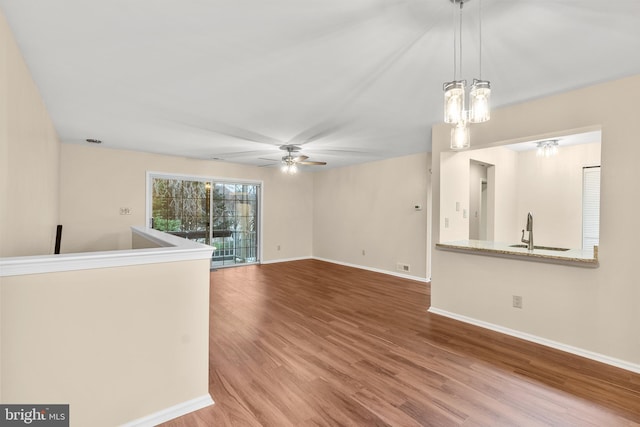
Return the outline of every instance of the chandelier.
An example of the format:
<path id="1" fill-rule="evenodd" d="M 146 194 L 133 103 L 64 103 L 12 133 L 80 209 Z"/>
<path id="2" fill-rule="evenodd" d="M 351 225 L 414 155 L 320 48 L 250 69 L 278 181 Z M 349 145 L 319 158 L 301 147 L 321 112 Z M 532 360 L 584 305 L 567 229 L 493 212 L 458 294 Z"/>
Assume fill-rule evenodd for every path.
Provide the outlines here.
<path id="1" fill-rule="evenodd" d="M 540 141 L 536 143 L 537 149 L 537 153 L 536 153 L 538 157 L 551 157 L 556 155 L 558 151 L 558 140 L 547 140 L 545 141 Z"/>
<path id="2" fill-rule="evenodd" d="M 482 79 L 482 58 L 481 54 L 482 40 L 481 0 L 479 0 L 479 79 L 474 78 L 470 87 L 468 89 L 466 80 L 462 80 L 462 14 L 464 3 L 471 0 L 450 0 L 454 6 L 453 22 L 454 70 L 454 80 L 443 84 L 444 96 L 444 122 L 454 124 L 451 133 L 451 149 L 459 150 L 469 148 L 470 144 L 470 135 L 468 123 L 482 123 L 490 120 L 490 82 Z M 456 31 L 456 22 L 455 5 L 459 5 L 459 18 L 458 31 Z M 466 102 L 466 94 L 469 89 L 468 100 L 468 109 Z"/>

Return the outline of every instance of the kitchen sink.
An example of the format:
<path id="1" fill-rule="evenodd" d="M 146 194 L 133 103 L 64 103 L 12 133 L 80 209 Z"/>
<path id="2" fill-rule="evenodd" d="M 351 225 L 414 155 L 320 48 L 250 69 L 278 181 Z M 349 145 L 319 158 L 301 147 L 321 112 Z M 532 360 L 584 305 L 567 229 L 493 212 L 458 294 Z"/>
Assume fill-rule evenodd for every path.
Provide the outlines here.
<path id="1" fill-rule="evenodd" d="M 570 249 L 568 248 L 551 247 L 543 246 L 534 246 L 534 249 L 544 250 L 557 251 L 567 251 Z M 515 245 L 510 245 L 510 247 L 517 248 L 528 248 L 528 245 L 524 244 L 513 244 Z"/>

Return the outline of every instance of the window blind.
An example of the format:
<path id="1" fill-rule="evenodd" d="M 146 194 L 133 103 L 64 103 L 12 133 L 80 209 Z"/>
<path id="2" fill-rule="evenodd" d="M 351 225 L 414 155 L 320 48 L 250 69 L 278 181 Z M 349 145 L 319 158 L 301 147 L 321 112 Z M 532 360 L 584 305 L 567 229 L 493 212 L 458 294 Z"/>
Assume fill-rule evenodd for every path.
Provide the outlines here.
<path id="1" fill-rule="evenodd" d="M 583 224 L 582 228 L 583 241 L 582 245 L 583 249 L 593 249 L 593 245 L 598 245 L 599 241 L 599 225 L 600 203 L 600 166 L 596 167 L 587 167 L 583 168 L 583 216 L 582 214 Z"/>

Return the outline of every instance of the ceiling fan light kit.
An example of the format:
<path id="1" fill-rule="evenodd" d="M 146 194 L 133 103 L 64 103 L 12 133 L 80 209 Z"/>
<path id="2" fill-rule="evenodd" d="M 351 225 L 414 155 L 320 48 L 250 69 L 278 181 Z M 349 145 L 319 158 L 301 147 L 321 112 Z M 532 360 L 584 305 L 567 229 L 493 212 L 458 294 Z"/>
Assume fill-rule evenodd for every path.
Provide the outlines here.
<path id="1" fill-rule="evenodd" d="M 490 99 L 491 93 L 490 82 L 482 79 L 482 30 L 481 7 L 482 0 L 479 0 L 479 71 L 480 79 L 474 78 L 469 89 L 468 101 L 469 107 L 465 110 L 467 98 L 467 80 L 459 80 L 457 76 L 462 75 L 462 14 L 464 3 L 471 0 L 448 0 L 453 4 L 454 12 L 453 16 L 454 80 L 443 83 L 444 97 L 444 122 L 452 124 L 450 148 L 456 150 L 466 149 L 470 147 L 470 138 L 469 123 L 482 123 L 490 120 Z M 456 32 L 456 5 L 459 5 L 459 24 Z"/>
<path id="2" fill-rule="evenodd" d="M 310 157 L 303 155 L 296 155 L 294 158 L 294 154 L 300 151 L 302 147 L 295 145 L 291 144 L 288 144 L 278 147 L 282 150 L 288 153 L 282 157 L 282 163 L 281 172 L 292 175 L 297 173 L 298 169 L 297 165 L 326 165 L 326 162 L 314 161 L 306 161 Z"/>
<path id="3" fill-rule="evenodd" d="M 297 173 L 298 170 L 296 165 L 294 163 L 290 164 L 283 164 L 281 171 L 284 173 L 292 175 Z"/>

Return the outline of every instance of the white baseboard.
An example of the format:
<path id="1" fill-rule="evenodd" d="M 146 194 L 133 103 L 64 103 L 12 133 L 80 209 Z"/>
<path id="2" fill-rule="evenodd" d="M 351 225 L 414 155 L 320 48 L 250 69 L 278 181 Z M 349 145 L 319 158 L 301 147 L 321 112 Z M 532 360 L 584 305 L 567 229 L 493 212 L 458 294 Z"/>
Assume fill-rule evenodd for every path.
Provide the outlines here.
<path id="1" fill-rule="evenodd" d="M 370 271 L 389 275 L 402 278 L 413 280 L 425 283 L 429 281 L 426 278 L 414 276 L 396 272 L 384 270 L 376 268 L 359 265 L 328 259 L 317 257 L 311 257 L 314 259 L 322 261 L 336 264 Z"/>
<path id="2" fill-rule="evenodd" d="M 421 282 L 426 283 L 430 281 L 426 278 L 419 277 L 375 268 L 359 265 L 318 257 L 310 256 L 305 257 L 301 257 L 284 259 L 279 259 L 266 261 L 262 261 L 261 264 L 270 264 L 293 261 L 313 259 L 354 268 L 356 268 L 370 271 L 389 275 Z"/>
<path id="3" fill-rule="evenodd" d="M 501 326 L 436 308 L 431 307 L 427 310 L 431 313 L 439 315 L 494 331 L 539 344 L 606 364 L 640 374 L 640 365 L 615 358 L 555 341 Z"/>
<path id="4" fill-rule="evenodd" d="M 141 418 L 122 424 L 121 427 L 152 427 L 162 423 L 198 410 L 214 404 L 214 402 L 209 394 L 178 404 Z"/>
<path id="5" fill-rule="evenodd" d="M 286 262 L 304 260 L 312 259 L 312 257 L 310 256 L 306 256 L 304 257 L 299 257 L 282 259 L 278 259 L 263 261 L 259 262 L 262 264 L 270 264 Z"/>

